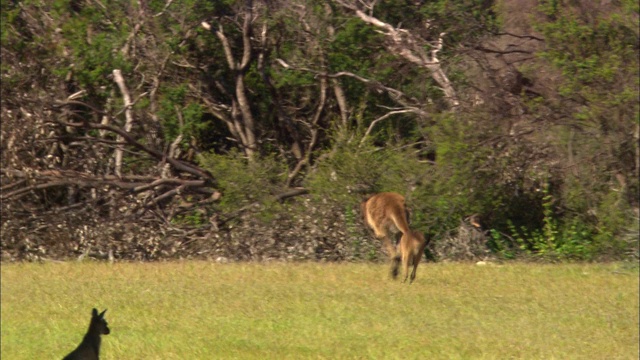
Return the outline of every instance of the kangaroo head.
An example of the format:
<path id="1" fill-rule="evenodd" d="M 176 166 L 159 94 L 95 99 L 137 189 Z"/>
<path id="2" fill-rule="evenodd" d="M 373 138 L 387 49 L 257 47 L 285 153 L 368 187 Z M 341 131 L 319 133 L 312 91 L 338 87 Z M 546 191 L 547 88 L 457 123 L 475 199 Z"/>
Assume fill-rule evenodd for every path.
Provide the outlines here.
<path id="1" fill-rule="evenodd" d="M 110 330 L 108 326 L 107 322 L 104 318 L 105 310 L 99 314 L 96 308 L 93 308 L 92 313 L 92 317 L 90 327 L 92 331 L 100 335 L 106 335 L 110 333 Z"/>

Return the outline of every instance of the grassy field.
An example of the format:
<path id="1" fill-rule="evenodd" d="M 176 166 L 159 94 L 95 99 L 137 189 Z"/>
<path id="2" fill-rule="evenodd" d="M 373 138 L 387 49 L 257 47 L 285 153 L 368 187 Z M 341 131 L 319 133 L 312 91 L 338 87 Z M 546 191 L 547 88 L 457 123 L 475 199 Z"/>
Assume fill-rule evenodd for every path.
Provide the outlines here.
<path id="1" fill-rule="evenodd" d="M 510 359 L 639 359 L 639 307 L 638 270 L 619 264 L 577 264 L 559 265 L 513 264 L 480 267 L 470 264 L 421 264 L 415 284 L 411 286 L 387 279 L 387 266 L 367 264 L 218 264 L 203 262 L 143 263 L 89 263 L 3 264 L 1 268 L 1 359 L 60 359 L 80 342 L 88 325 L 91 308 L 108 309 L 106 317 L 113 332 L 103 338 L 102 359 Z"/>

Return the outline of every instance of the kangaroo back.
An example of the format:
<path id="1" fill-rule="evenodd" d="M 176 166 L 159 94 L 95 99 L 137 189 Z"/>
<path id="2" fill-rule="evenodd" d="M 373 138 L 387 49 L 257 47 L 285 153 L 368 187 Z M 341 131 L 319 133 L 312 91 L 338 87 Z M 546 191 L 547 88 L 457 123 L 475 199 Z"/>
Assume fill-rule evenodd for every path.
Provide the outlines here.
<path id="1" fill-rule="evenodd" d="M 386 236 L 389 231 L 406 233 L 409 231 L 408 214 L 405 205 L 405 198 L 400 194 L 389 192 L 375 194 L 361 204 L 362 211 L 367 225 L 372 228 L 378 237 Z"/>

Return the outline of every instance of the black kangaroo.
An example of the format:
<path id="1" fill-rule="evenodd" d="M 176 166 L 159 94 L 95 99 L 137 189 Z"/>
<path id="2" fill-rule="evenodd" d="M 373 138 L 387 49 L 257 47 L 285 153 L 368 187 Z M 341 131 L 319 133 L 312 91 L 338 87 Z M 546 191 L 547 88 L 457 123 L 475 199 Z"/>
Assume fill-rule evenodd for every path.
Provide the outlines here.
<path id="1" fill-rule="evenodd" d="M 99 360 L 99 356 L 101 341 L 101 335 L 106 335 L 110 333 L 110 330 L 104 317 L 106 310 L 99 314 L 98 313 L 97 309 L 93 308 L 92 312 L 92 316 L 88 330 L 82 341 L 77 348 L 67 355 L 63 360 Z"/>

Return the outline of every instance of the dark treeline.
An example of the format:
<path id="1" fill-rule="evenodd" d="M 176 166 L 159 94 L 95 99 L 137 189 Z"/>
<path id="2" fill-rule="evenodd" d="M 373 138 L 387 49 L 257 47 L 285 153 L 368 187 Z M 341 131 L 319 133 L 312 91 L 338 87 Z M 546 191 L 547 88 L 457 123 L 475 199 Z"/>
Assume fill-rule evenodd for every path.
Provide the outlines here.
<path id="1" fill-rule="evenodd" d="M 521 258 L 600 260 L 638 257 L 638 181 L 640 165 L 639 121 L 639 6 L 636 0 L 604 1 L 357 0 L 300 0 L 246 1 L 162 0 L 114 1 L 86 0 L 24 1 L 1 0 L 2 228 L 2 260 L 67 258 L 82 256 L 125 259 L 199 258 L 251 260 L 282 259 L 356 260 L 380 258 L 380 245 L 367 233 L 360 219 L 359 202 L 370 193 L 393 190 L 405 196 L 411 208 L 412 226 L 433 237 L 427 253 L 434 259 Z"/>

